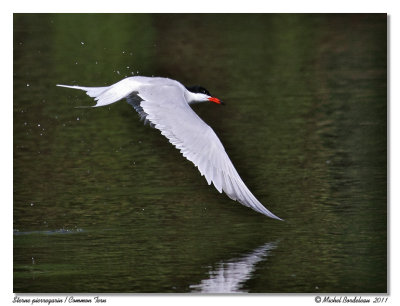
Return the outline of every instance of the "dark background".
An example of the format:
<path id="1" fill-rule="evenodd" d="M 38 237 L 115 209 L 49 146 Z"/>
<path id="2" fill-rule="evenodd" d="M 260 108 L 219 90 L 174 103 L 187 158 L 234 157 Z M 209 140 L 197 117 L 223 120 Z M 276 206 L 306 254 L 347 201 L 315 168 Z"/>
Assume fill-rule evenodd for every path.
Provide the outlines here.
<path id="1" fill-rule="evenodd" d="M 186 292 L 202 290 L 200 285 L 220 272 L 237 281 L 235 292 L 340 292 L 387 293 L 387 14 L 14 14 L 14 128 L 14 292 Z M 200 84 L 228 104 L 224 107 L 213 105 L 197 105 L 193 108 L 216 132 L 246 185 L 265 206 L 286 222 L 272 220 L 220 195 L 178 151 L 156 130 L 143 125 L 132 108 L 125 101 L 97 109 L 78 109 L 73 107 L 95 103 L 82 92 L 61 88 L 55 85 L 106 86 L 132 75 L 172 77 L 186 85 Z M 263 246 L 268 246 L 255 261 L 248 258 Z M 232 269 L 235 262 L 241 269 Z"/>

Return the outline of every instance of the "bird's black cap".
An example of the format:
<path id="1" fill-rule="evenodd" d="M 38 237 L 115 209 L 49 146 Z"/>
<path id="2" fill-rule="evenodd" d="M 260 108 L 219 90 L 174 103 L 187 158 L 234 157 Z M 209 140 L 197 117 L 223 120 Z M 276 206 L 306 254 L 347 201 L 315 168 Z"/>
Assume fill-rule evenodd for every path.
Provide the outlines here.
<path id="1" fill-rule="evenodd" d="M 193 85 L 195 86 L 186 86 L 186 89 L 191 92 L 196 93 L 201 93 L 205 94 L 209 96 L 211 96 L 210 92 L 206 89 L 204 87 L 197 85 Z"/>

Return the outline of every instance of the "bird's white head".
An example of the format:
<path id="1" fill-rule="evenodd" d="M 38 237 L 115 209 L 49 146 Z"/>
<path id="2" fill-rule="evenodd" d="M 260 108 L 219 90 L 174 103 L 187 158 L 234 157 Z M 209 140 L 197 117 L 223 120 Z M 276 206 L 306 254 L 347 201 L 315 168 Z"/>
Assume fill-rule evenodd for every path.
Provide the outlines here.
<path id="1" fill-rule="evenodd" d="M 211 95 L 208 91 L 208 90 L 203 87 L 196 85 L 197 86 L 192 86 L 186 87 L 187 91 L 185 93 L 185 97 L 189 104 L 205 102 L 213 102 L 217 104 L 224 105 L 222 101 L 215 97 L 211 96 Z"/>

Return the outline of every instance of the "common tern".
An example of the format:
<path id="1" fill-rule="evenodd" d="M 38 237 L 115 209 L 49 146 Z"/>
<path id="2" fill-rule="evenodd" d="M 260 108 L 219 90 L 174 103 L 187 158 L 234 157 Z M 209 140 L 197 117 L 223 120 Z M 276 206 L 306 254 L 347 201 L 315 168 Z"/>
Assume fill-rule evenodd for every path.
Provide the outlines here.
<path id="1" fill-rule="evenodd" d="M 200 86 L 186 87 L 179 82 L 168 78 L 156 77 L 133 76 L 124 79 L 110 86 L 102 87 L 88 87 L 64 85 L 56 85 L 63 87 L 82 90 L 97 102 L 93 107 L 109 105 L 125 98 L 130 105 L 137 111 L 142 120 L 159 130 L 181 153 L 199 169 L 201 175 L 205 177 L 209 185 L 213 183 L 215 187 L 220 193 L 224 192 L 232 199 L 262 214 L 275 219 L 282 220 L 267 209 L 260 203 L 245 185 L 228 156 L 221 142 L 211 127 L 206 124 L 192 109 L 189 105 L 204 102 L 212 102 L 218 104 L 224 104 L 221 100 L 212 96 L 206 89 Z"/>

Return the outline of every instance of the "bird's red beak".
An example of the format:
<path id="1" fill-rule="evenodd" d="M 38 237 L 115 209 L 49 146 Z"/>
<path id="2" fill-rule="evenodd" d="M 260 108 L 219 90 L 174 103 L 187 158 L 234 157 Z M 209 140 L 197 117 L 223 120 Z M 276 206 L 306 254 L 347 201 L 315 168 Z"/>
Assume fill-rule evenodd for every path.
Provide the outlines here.
<path id="1" fill-rule="evenodd" d="M 224 105 L 224 103 L 217 98 L 213 97 L 209 97 L 211 98 L 208 98 L 208 100 L 215 103 Z"/>

